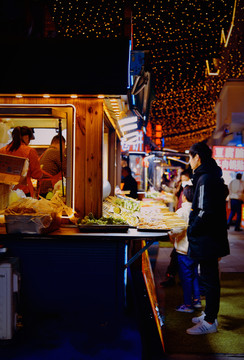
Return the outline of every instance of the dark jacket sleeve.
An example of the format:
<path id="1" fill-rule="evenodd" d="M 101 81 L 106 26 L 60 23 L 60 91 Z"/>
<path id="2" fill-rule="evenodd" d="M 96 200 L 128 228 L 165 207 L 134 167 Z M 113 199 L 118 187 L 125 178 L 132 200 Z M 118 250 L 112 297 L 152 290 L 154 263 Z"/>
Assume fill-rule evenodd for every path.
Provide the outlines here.
<path id="1" fill-rule="evenodd" d="M 213 177 L 203 174 L 199 180 L 196 188 L 192 205 L 192 210 L 190 214 L 188 230 L 187 232 L 189 244 L 188 255 L 193 258 L 198 259 L 206 259 L 210 257 L 219 257 L 227 255 L 229 252 L 227 233 L 225 203 L 225 191 L 224 184 L 220 181 L 218 181 Z"/>
<path id="2" fill-rule="evenodd" d="M 203 175 L 197 186 L 195 194 L 193 207 L 194 211 L 190 214 L 189 229 L 189 234 L 196 235 L 205 232 L 206 227 L 208 228 L 212 226 L 214 214 L 214 208 L 215 208 L 214 204 L 213 191 L 211 186 L 209 186 L 210 181 L 207 176 L 208 175 Z"/>

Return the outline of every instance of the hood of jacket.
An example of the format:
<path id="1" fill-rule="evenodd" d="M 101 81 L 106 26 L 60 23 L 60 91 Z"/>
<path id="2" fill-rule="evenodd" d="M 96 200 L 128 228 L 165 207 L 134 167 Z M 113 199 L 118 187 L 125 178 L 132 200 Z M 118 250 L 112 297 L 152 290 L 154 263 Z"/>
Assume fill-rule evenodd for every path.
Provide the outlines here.
<path id="1" fill-rule="evenodd" d="M 198 168 L 197 167 L 193 173 L 193 185 L 196 185 L 196 183 L 200 176 L 204 174 L 209 174 L 215 177 L 216 178 L 221 178 L 222 176 L 222 169 L 217 165 L 216 161 L 212 158 L 211 157 L 210 161 L 202 163 Z"/>

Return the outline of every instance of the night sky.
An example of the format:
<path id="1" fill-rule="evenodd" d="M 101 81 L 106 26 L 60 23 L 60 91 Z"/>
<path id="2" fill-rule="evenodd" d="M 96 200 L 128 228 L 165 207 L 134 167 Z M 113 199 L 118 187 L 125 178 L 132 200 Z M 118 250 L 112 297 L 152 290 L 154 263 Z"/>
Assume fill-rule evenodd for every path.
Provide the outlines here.
<path id="1" fill-rule="evenodd" d="M 156 124 L 162 124 L 162 135 L 165 141 L 165 146 L 181 150 L 188 148 L 192 143 L 205 139 L 211 135 L 216 125 L 215 115 L 213 108 L 224 83 L 228 78 L 235 79 L 244 79 L 243 28 L 243 0 L 164 0 L 133 1 L 123 0 L 112 1 L 74 0 L 9 0 L 2 3 L 0 11 L 0 29 L 2 33 L 9 34 L 17 32 L 30 37 L 39 37 L 44 36 L 64 38 L 97 39 L 109 38 L 116 39 L 124 36 L 125 22 L 125 13 L 132 12 L 133 34 L 133 50 L 150 50 L 150 61 L 149 65 L 153 80 L 153 98 L 150 109 L 149 118 L 154 133 Z M 227 36 L 232 20 L 234 26 L 227 48 L 221 40 L 221 32 Z M 208 76 L 206 69 L 206 60 L 208 60 L 212 72 L 220 71 L 219 76 Z M 43 17 L 45 13 L 45 24 L 49 24 L 48 31 L 43 28 Z"/>

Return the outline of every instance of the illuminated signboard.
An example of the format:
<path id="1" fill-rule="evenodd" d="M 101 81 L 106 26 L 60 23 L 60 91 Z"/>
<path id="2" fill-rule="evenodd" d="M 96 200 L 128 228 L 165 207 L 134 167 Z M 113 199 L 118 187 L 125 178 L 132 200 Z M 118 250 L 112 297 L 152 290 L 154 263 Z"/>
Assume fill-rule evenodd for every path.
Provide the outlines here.
<path id="1" fill-rule="evenodd" d="M 226 146 L 214 146 L 213 149 L 213 156 L 217 163 L 222 169 L 222 170 L 226 171 L 243 172 L 244 170 L 244 147 Z"/>
<path id="2" fill-rule="evenodd" d="M 132 152 L 130 151 L 143 152 L 144 150 L 144 145 L 143 147 L 144 139 L 144 134 L 142 130 L 139 130 L 135 132 L 137 133 L 134 140 L 132 141 L 134 142 L 126 141 L 123 137 L 121 140 L 121 151 L 124 152 Z"/>
<path id="3" fill-rule="evenodd" d="M 162 327 L 164 324 L 159 309 L 159 305 L 157 299 L 156 291 L 153 273 L 151 267 L 148 251 L 146 250 L 142 255 L 142 271 L 146 287 L 150 301 L 154 317 L 160 340 L 164 351 L 165 351 L 164 341 L 163 338 Z M 146 241 L 142 241 L 142 246 L 146 245 Z"/>

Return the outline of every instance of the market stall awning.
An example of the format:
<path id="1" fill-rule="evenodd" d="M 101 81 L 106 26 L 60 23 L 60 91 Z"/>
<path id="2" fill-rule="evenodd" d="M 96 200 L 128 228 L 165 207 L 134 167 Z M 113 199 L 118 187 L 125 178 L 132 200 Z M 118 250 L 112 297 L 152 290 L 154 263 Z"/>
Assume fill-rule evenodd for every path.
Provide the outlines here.
<path id="1" fill-rule="evenodd" d="M 127 94 L 128 76 L 129 41 L 125 39 L 115 40 L 86 40 L 58 39 L 27 39 L 15 41 L 8 41 L 0 43 L 1 48 L 0 93 L 5 94 L 25 93 L 32 94 L 72 94 L 97 95 L 95 94 L 122 95 Z"/>

